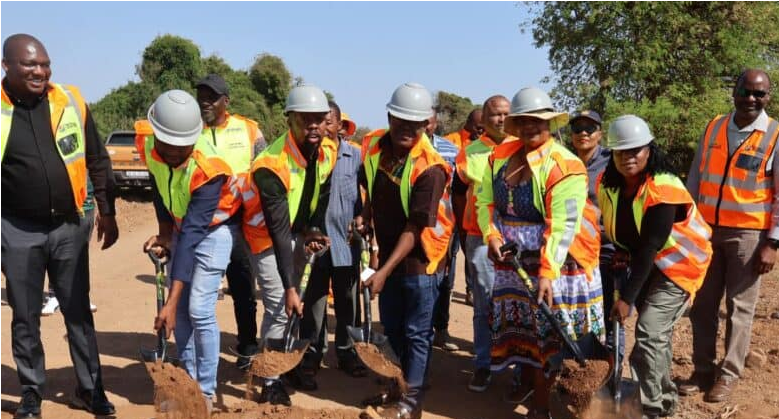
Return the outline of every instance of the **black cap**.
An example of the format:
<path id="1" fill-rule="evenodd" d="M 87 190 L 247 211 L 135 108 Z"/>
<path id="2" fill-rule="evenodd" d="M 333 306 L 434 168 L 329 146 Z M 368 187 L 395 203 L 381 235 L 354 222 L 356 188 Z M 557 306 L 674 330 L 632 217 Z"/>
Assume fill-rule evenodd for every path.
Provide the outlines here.
<path id="1" fill-rule="evenodd" d="M 595 122 L 599 125 L 602 125 L 602 120 L 600 115 L 596 112 L 592 110 L 585 110 L 580 112 L 576 112 L 571 115 L 569 120 L 569 124 L 573 124 L 576 119 L 583 118 L 587 118 Z"/>
<path id="2" fill-rule="evenodd" d="M 229 97 L 229 90 L 227 84 L 224 79 L 220 76 L 212 73 L 213 74 L 209 74 L 196 83 L 196 87 L 205 86 L 211 88 L 215 93 Z"/>

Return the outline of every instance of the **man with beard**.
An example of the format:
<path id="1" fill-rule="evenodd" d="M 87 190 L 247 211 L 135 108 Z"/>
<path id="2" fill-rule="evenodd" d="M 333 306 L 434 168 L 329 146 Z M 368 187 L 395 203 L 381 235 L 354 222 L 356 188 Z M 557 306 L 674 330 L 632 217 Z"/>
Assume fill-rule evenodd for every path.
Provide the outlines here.
<path id="1" fill-rule="evenodd" d="M 314 85 L 300 85 L 292 89 L 288 96 L 285 109 L 289 130 L 270 145 L 255 159 L 250 170 L 251 178 L 250 189 L 244 192 L 244 234 L 252 253 L 252 264 L 257 271 L 264 311 L 261 329 L 261 340 L 282 338 L 287 318 L 294 312 L 302 317 L 303 305 L 298 293 L 298 281 L 305 262 L 304 251 L 318 251 L 330 241 L 322 233 L 329 190 L 328 179 L 336 162 L 336 145 L 325 137 L 325 118 L 330 109 L 324 92 Z M 279 377 L 265 377 L 260 401 L 291 406 L 291 401 Z M 296 370 L 287 375 L 295 385 L 300 379 Z M 303 243 L 310 243 L 305 250 Z"/>

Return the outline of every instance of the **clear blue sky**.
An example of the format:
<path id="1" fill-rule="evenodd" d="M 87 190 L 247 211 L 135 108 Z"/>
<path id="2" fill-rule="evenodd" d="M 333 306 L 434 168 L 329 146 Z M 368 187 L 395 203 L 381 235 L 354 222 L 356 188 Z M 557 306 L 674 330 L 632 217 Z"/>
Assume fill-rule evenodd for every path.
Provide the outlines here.
<path id="1" fill-rule="evenodd" d="M 88 101 L 93 102 L 130 80 L 137 80 L 134 67 L 140 63 L 143 49 L 158 35 L 169 33 L 190 39 L 200 47 L 202 56 L 217 54 L 235 69 L 248 69 L 257 54 L 267 52 L 282 57 L 292 73 L 333 93 L 343 110 L 350 113 L 357 124 L 376 128 L 386 125 L 385 106 L 394 88 L 406 81 L 420 82 L 433 92 L 443 90 L 467 97 L 478 103 L 494 94 L 512 95 L 523 86 L 540 85 L 541 79 L 550 74 L 547 51 L 533 48 L 531 33 L 521 34 L 519 24 L 527 20 L 527 7 L 513 2 L 124 2 L 9 2 L 2 2 L 2 38 L 20 32 L 32 34 L 44 43 L 52 60 L 52 80 L 79 86 Z"/>

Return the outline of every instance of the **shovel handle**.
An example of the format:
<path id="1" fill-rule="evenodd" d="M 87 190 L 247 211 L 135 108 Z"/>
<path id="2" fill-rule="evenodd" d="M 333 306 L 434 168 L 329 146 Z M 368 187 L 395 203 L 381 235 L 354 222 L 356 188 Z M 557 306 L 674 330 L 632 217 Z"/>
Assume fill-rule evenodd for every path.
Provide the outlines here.
<path id="1" fill-rule="evenodd" d="M 542 313 L 551 324 L 556 332 L 563 340 L 564 344 L 572 353 L 580 366 L 585 366 L 585 359 L 580 349 L 564 329 L 552 312 L 546 302 L 542 300 L 538 305 Z M 502 253 L 508 252 L 512 254 L 510 262 L 518 275 L 521 278 L 531 295 L 535 295 L 536 291 L 531 279 L 527 273 L 522 267 L 517 243 L 512 241 L 506 243 L 499 248 Z"/>

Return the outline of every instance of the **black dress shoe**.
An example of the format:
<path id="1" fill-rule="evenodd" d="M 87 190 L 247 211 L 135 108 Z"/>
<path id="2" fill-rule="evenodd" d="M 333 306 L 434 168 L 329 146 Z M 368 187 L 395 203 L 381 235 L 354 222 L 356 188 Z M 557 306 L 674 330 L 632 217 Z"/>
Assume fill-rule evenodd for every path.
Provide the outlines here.
<path id="1" fill-rule="evenodd" d="M 298 367 L 283 375 L 284 378 L 290 386 L 298 390 L 309 391 L 314 391 L 318 389 L 318 386 L 315 380 L 315 375 L 310 371 L 305 370 L 302 368 Z"/>
<path id="2" fill-rule="evenodd" d="M 292 404 L 289 396 L 281 381 L 277 380 L 269 384 L 264 385 L 259 399 L 259 403 L 269 403 L 272 405 L 278 405 L 291 406 Z"/>
<path id="3" fill-rule="evenodd" d="M 75 397 L 71 402 L 72 407 L 85 410 L 95 415 L 111 415 L 115 414 L 115 408 L 113 404 L 109 402 L 103 390 L 91 390 L 77 389 Z"/>
<path id="4" fill-rule="evenodd" d="M 33 390 L 28 390 L 23 393 L 19 408 L 15 411 L 14 419 L 41 419 L 41 397 Z"/>

